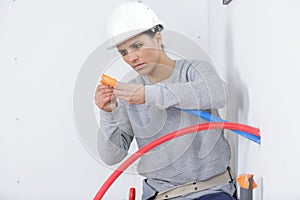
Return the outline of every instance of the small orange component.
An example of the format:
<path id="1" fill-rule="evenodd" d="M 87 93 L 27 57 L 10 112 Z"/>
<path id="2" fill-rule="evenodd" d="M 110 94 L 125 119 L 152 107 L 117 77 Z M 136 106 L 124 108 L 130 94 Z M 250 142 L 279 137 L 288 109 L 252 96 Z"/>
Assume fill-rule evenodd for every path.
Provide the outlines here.
<path id="1" fill-rule="evenodd" d="M 101 83 L 105 85 L 107 85 L 111 87 L 114 87 L 116 85 L 117 81 L 117 80 L 105 74 L 102 75 Z"/>
<path id="2" fill-rule="evenodd" d="M 253 178 L 254 175 L 252 174 L 244 174 L 240 175 L 237 179 L 238 183 L 240 187 L 248 190 L 250 189 L 250 186 L 249 179 Z M 257 186 L 257 185 L 253 179 L 253 184 L 252 189 L 256 188 Z"/>

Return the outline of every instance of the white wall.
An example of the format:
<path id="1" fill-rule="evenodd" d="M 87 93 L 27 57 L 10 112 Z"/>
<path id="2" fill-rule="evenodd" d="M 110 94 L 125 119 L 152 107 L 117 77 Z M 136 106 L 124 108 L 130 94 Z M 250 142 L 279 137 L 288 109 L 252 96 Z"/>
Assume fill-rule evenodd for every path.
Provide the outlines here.
<path id="1" fill-rule="evenodd" d="M 221 6 L 217 0 L 211 0 L 209 4 L 209 51 L 217 65 L 224 65 L 223 69 L 232 94 L 230 103 L 227 108 L 227 119 L 255 126 L 261 128 L 262 140 L 261 146 L 239 137 L 238 141 L 237 174 L 246 173 L 253 173 L 255 179 L 259 186 L 254 193 L 255 199 L 265 199 L 269 200 L 286 199 L 293 200 L 300 199 L 299 184 L 298 185 L 300 164 L 297 160 L 299 156 L 298 140 L 300 139 L 298 128 L 298 119 L 300 96 L 298 87 L 300 83 L 300 67 L 299 55 L 300 49 L 300 29 L 299 25 L 300 13 L 300 2 L 296 0 L 281 1 L 277 0 L 235 0 L 228 6 Z"/>
<path id="2" fill-rule="evenodd" d="M 91 51 L 104 40 L 103 21 L 108 10 L 112 5 L 103 5 L 103 3 L 94 1 L 41 1 L 29 0 L 25 1 L 0 1 L 0 64 L 1 70 L 0 75 L 1 107 L 0 154 L 0 198 L 5 200 L 18 199 L 92 199 L 105 178 L 111 171 L 94 160 L 85 150 L 82 145 L 76 131 L 73 118 L 73 108 L 72 104 L 74 87 L 76 78 L 82 64 Z M 131 184 L 135 182 L 128 179 L 120 182 Z M 126 197 L 125 189 L 121 188 L 120 195 Z M 111 1 L 113 5 L 116 1 Z"/>
<path id="3" fill-rule="evenodd" d="M 25 0 L 0 1 L 0 88 L 1 94 L 0 103 L 0 199 L 7 200 L 22 199 L 26 200 L 43 199 L 92 199 L 95 194 L 112 171 L 97 160 L 94 150 L 94 146 L 87 145 L 86 135 L 96 136 L 95 124 L 91 127 L 90 132 L 83 133 L 78 130 L 73 104 L 80 96 L 74 95 L 79 74 L 92 56 L 106 40 L 105 23 L 109 11 L 122 0 L 99 1 L 87 0 L 74 1 L 68 0 L 61 1 L 55 0 L 51 1 Z M 207 1 L 190 0 L 188 5 L 184 2 L 167 0 L 162 1 L 154 0 L 145 1 L 158 12 L 169 28 L 207 46 L 208 42 L 207 25 Z M 105 199 L 127 199 L 129 187 L 133 186 L 137 188 L 140 196 L 140 178 L 134 173 L 128 173 L 121 177 L 106 194 Z M 89 124 L 90 120 L 94 121 L 97 116 L 89 116 L 82 117 L 83 123 Z M 86 80 L 86 84 L 90 84 L 90 88 L 97 86 L 97 74 L 95 80 Z M 93 93 L 88 93 L 88 98 L 82 93 L 82 99 L 93 102 Z M 101 67 L 101 63 L 96 63 Z"/>

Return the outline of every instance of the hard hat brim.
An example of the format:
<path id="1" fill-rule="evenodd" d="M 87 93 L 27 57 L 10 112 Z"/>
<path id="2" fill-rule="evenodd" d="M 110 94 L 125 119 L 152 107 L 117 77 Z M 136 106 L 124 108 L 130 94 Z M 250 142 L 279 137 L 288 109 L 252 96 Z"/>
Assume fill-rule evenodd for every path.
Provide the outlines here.
<path id="1" fill-rule="evenodd" d="M 120 34 L 115 36 L 110 39 L 110 43 L 111 45 L 107 47 L 107 50 L 111 50 L 111 49 L 115 48 L 121 44 L 127 41 L 128 40 L 133 38 L 147 30 L 149 29 L 144 28 L 146 29 L 141 29 L 132 31 L 128 31 L 128 32 Z"/>
<path id="2" fill-rule="evenodd" d="M 142 28 L 144 29 L 139 29 L 131 31 L 126 32 L 113 37 L 110 39 L 110 43 L 111 45 L 107 47 L 107 50 L 110 50 L 117 47 L 118 46 L 123 43 L 130 39 L 131 39 L 139 35 L 140 34 L 144 33 L 146 31 L 152 29 L 146 28 Z M 165 27 L 163 23 L 157 25 L 155 26 L 159 26 L 162 28 L 159 31 L 159 32 L 163 30 L 164 30 Z"/>

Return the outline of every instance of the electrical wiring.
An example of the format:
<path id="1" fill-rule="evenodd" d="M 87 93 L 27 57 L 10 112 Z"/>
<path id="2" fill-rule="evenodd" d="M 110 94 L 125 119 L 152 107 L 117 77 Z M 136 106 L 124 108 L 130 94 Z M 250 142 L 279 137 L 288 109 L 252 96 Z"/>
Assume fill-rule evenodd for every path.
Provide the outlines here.
<path id="1" fill-rule="evenodd" d="M 174 131 L 163 136 L 155 140 L 141 148 L 132 155 L 121 164 L 109 177 L 104 183 L 100 189 L 97 193 L 94 198 L 94 200 L 101 200 L 104 195 L 112 184 L 130 165 L 139 158 L 146 153 L 157 146 L 175 138 L 181 136 L 191 133 L 202 131 L 210 129 L 225 129 L 236 130 L 249 133 L 250 134 L 255 135 L 259 135 L 260 130 L 256 128 L 249 126 L 241 124 L 229 122 L 212 122 L 210 123 L 200 124 L 188 127 L 178 130 Z"/>
<path id="2" fill-rule="evenodd" d="M 213 122 L 229 122 L 223 119 L 208 113 L 204 111 L 192 109 L 185 109 L 175 108 L 181 111 L 186 112 L 192 115 L 205 119 L 206 121 Z M 252 134 L 247 132 L 236 130 L 230 130 L 250 140 L 259 144 L 261 143 L 260 134 Z"/>

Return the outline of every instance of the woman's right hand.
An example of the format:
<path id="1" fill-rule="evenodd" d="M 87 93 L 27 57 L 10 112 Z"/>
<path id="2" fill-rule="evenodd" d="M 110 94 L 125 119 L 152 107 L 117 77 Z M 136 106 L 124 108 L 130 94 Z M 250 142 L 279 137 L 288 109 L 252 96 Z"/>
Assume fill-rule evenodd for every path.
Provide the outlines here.
<path id="1" fill-rule="evenodd" d="M 116 98 L 114 97 L 113 92 L 114 88 L 111 87 L 103 84 L 99 84 L 101 85 L 98 85 L 96 90 L 94 99 L 96 104 L 98 108 L 104 111 L 109 112 L 113 111 L 117 106 L 116 102 Z"/>

